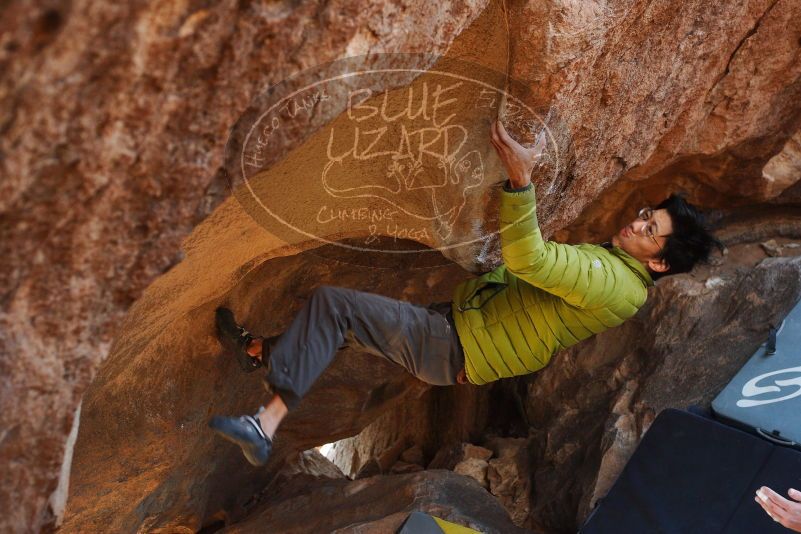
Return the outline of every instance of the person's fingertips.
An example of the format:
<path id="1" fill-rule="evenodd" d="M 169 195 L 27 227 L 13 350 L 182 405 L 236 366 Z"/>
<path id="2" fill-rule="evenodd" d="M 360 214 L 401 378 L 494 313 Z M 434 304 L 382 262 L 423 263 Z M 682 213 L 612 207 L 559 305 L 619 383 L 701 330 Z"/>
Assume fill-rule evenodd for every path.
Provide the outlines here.
<path id="1" fill-rule="evenodd" d="M 499 126 L 499 130 L 501 137 L 505 140 L 509 139 L 509 135 L 504 126 L 501 122 Z"/>
<path id="2" fill-rule="evenodd" d="M 764 485 L 760 490 L 765 498 L 775 503 L 780 503 L 783 498 L 770 488 Z"/>
<path id="3" fill-rule="evenodd" d="M 801 491 L 798 490 L 794 488 L 789 488 L 788 493 L 788 495 L 792 497 L 797 500 L 801 498 Z"/>
<path id="4" fill-rule="evenodd" d="M 772 489 L 772 488 L 765 486 L 764 485 L 761 489 L 763 490 L 765 494 L 769 497 L 776 496 L 774 497 L 779 497 L 781 496 Z"/>
<path id="5" fill-rule="evenodd" d="M 507 141 L 508 136 L 502 122 L 499 119 L 496 124 L 496 134 L 498 137 L 500 143 L 505 145 Z"/>
<path id="6" fill-rule="evenodd" d="M 504 142 L 508 143 L 512 141 L 512 139 L 508 132 L 506 131 L 505 127 L 501 124 L 500 128 L 501 138 L 502 138 Z"/>
<path id="7" fill-rule="evenodd" d="M 766 493 L 762 490 L 765 488 L 759 488 L 756 493 L 757 497 L 760 499 L 764 502 L 768 502 L 768 499 Z"/>

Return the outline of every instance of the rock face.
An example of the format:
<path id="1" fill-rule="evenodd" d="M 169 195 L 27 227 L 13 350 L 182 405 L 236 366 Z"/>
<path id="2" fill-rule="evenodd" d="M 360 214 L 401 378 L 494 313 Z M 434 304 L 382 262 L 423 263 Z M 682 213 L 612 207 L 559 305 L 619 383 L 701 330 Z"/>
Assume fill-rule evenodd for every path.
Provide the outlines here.
<path id="1" fill-rule="evenodd" d="M 182 259 L 181 241 L 228 195 L 220 172 L 227 133 L 254 96 L 297 71 L 347 55 L 389 52 L 444 52 L 459 33 L 483 10 L 485 2 L 443 2 L 412 5 L 402 2 L 270 3 L 228 1 L 211 6 L 193 0 L 155 6 L 144 2 L 24 1 L 5 2 L 0 15 L 0 258 L 0 372 L 2 376 L 0 460 L 3 476 L 0 488 L 0 531 L 35 531 L 64 511 L 61 505 L 47 502 L 57 487 L 69 435 L 79 401 L 110 350 L 125 315 L 147 286 Z M 160 370 L 139 370 L 155 377 L 170 367 Z M 149 394 L 136 390 L 129 402 Z M 170 403 L 158 409 L 168 414 Z M 228 289 L 213 288 L 220 296 Z"/>
<path id="2" fill-rule="evenodd" d="M 794 136 L 790 138 L 784 146 L 781 152 L 771 158 L 762 170 L 762 174 L 764 181 L 766 190 L 764 196 L 768 198 L 773 198 L 779 195 L 786 189 L 799 181 L 798 177 L 801 176 L 801 130 L 796 132 Z"/>
<path id="3" fill-rule="evenodd" d="M 439 264 L 425 271 L 398 260 L 391 274 L 329 261 L 314 239 L 287 243 L 253 222 L 227 190 L 223 172 L 226 135 L 258 93 L 300 70 L 350 55 L 396 52 L 445 53 L 504 70 L 529 88 L 526 103 L 542 113 L 550 144 L 537 185 L 543 234 L 573 241 L 603 239 L 641 206 L 659 201 L 667 190 L 682 188 L 701 206 L 723 210 L 733 264 L 660 282 L 638 319 L 560 356 L 539 376 L 502 385 L 523 399 L 535 442 L 533 492 L 549 497 L 531 502 L 530 525 L 571 530 L 610 482 L 657 409 L 706 401 L 758 344 L 767 317 L 777 317 L 798 295 L 798 261 L 784 245 L 795 239 L 801 194 L 798 136 L 801 129 L 801 4 L 796 0 L 751 0 L 739 3 L 618 1 L 501 4 L 495 1 L 272 3 L 226 1 L 220 4 L 11 0 L 0 11 L 0 356 L 0 466 L 0 531 L 37 531 L 66 515 L 64 531 L 190 529 L 244 517 L 243 502 L 276 474 L 280 459 L 319 444 L 354 435 L 426 388 L 370 357 L 346 352 L 285 425 L 274 465 L 263 471 L 250 470 L 228 445 L 211 439 L 203 424 L 211 413 L 250 410 L 263 399 L 256 377 L 241 378 L 231 362 L 223 359 L 211 334 L 211 311 L 225 301 L 256 328 L 277 334 L 312 287 L 329 282 L 425 303 L 445 299 L 467 273 L 446 259 L 477 272 L 498 262 L 497 240 L 487 238 L 461 251 L 445 251 Z M 494 178 L 477 189 L 475 206 L 462 214 L 457 229 L 465 240 L 482 236 L 495 225 Z M 301 131 L 269 156 L 276 163 L 301 160 L 309 131 Z M 764 262 L 754 239 L 775 240 L 783 255 Z M 311 183 L 301 167 L 287 177 L 302 189 Z M 464 411 L 459 419 L 477 433 L 485 423 Z M 431 455 L 444 441 L 419 445 Z M 331 239 L 366 238 L 366 231 Z M 378 451 L 365 439 L 359 450 Z M 422 484 L 424 473 L 406 479 Z M 524 139 L 536 131 L 517 130 Z"/>
<path id="4" fill-rule="evenodd" d="M 496 438 L 489 439 L 486 445 L 493 451 L 494 457 L 488 461 L 487 477 L 490 492 L 495 495 L 504 507 L 508 511 L 513 522 L 520 526 L 527 523 L 530 510 L 530 466 L 528 444 L 528 440 L 524 438 Z"/>
<path id="5" fill-rule="evenodd" d="M 349 477 L 360 478 L 372 474 L 385 473 L 398 459 L 403 460 L 407 450 L 413 447 L 419 449 L 423 459 L 416 459 L 410 463 L 441 469 L 453 469 L 454 464 L 434 463 L 434 458 L 444 446 L 478 438 L 487 424 L 490 389 L 467 385 L 455 387 L 433 388 L 414 401 L 404 402 L 386 412 L 355 436 L 336 442 L 331 455 L 333 460 Z"/>
<path id="6" fill-rule="evenodd" d="M 234 445 L 216 437 L 205 425 L 212 414 L 251 413 L 268 398 L 256 373 L 244 375 L 232 359 L 221 353 L 213 332 L 213 309 L 224 302 L 232 306 L 238 318 L 252 330 L 270 336 L 281 332 L 316 284 L 334 282 L 334 273 L 311 252 L 260 262 L 233 287 L 221 291 L 199 279 L 208 270 L 209 250 L 197 250 L 148 289 L 126 317 L 132 327 L 119 337 L 108 360 L 84 396 L 83 413 L 74 455 L 70 492 L 64 526 L 67 531 L 86 531 L 110 525 L 116 531 L 185 527 L 198 529 L 222 511 L 231 521 L 243 516 L 249 496 L 268 483 L 287 455 L 358 433 L 381 413 L 424 392 L 427 386 L 388 362 L 369 354 L 346 349 L 282 425 L 271 462 L 265 469 L 252 469 Z M 416 281 L 410 272 L 405 295 L 391 290 L 382 272 L 353 266 L 336 269 L 336 284 L 358 288 L 383 287 L 385 294 L 399 298 L 425 293 L 440 299 L 459 267 L 452 265 L 426 271 L 427 279 Z M 114 470 L 96 470 L 103 458 L 114 458 Z M 242 251 L 250 250 L 256 240 L 245 239 Z"/>
<path id="7" fill-rule="evenodd" d="M 512 523 L 499 503 L 472 479 L 442 470 L 433 470 L 413 474 L 371 477 L 370 479 L 353 481 L 339 480 L 320 481 L 314 484 L 296 482 L 277 489 L 247 520 L 224 530 L 223 532 L 240 533 L 275 532 L 304 534 L 310 532 L 354 532 L 374 534 L 396 532 L 412 511 L 421 511 L 484 533 L 513 534 L 527 532 Z"/>

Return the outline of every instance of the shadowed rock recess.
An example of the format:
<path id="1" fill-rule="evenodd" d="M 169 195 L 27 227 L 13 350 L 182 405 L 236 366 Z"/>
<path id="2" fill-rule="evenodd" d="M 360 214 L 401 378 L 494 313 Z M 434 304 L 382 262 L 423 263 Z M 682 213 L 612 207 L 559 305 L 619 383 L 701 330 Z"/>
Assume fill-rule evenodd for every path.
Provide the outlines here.
<path id="1" fill-rule="evenodd" d="M 0 532 L 392 532 L 415 509 L 486 532 L 573 532 L 612 483 L 659 410 L 707 405 L 763 340 L 770 326 L 801 297 L 801 2 L 793 0 L 650 2 L 646 0 L 509 2 L 495 0 L 279 2 L 147 2 L 8 0 L 0 12 Z M 624 325 L 560 353 L 539 373 L 486 386 L 429 387 L 370 354 L 344 349 L 279 431 L 274 454 L 266 468 L 252 469 L 234 446 L 213 436 L 205 424 L 213 413 L 252 413 L 266 398 L 257 373 L 244 376 L 213 336 L 213 309 L 227 303 L 247 326 L 264 335 L 280 334 L 317 285 L 342 285 L 423 304 L 448 300 L 456 284 L 501 262 L 497 236 L 497 187 L 506 179 L 482 129 L 499 108 L 499 90 L 508 84 L 510 102 L 527 113 L 507 115 L 512 133 L 529 142 L 542 133 L 548 145 L 535 177 L 542 234 L 568 242 L 602 242 L 641 208 L 678 189 L 707 211 L 728 248 L 709 265 L 658 281 L 642 311 Z M 463 75 L 446 112 L 463 121 L 461 159 L 443 161 L 444 181 L 428 185 L 415 167 L 364 165 L 366 151 L 322 169 L 332 135 L 366 123 L 352 112 L 379 108 L 382 91 L 392 92 L 388 114 L 405 101 L 403 86 L 385 70 L 370 79 L 371 97 L 347 108 L 357 82 L 328 87 L 329 98 L 268 143 L 247 130 L 281 83 L 333 67 L 346 57 L 362 69 L 404 66 L 409 86 L 434 90 L 452 61 L 475 62 L 473 87 Z M 258 172 L 241 180 L 229 139 L 261 143 Z M 263 208 L 312 224 L 305 234 L 276 225 Z M 401 204 L 377 180 L 385 175 L 405 187 Z M 366 243 L 392 244 L 395 254 L 361 250 Z M 335 441 L 329 461 L 313 448 Z M 436 194 L 459 185 L 444 202 Z M 320 205 L 321 182 L 331 202 Z"/>

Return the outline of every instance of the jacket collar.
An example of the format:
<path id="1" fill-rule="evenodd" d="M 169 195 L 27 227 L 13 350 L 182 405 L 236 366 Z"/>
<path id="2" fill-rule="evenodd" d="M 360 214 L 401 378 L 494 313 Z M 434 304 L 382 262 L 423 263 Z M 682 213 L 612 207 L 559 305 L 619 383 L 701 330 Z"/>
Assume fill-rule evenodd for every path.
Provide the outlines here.
<path id="1" fill-rule="evenodd" d="M 608 241 L 600 244 L 603 247 L 623 261 L 631 270 L 635 272 L 647 287 L 654 286 L 654 282 L 650 274 L 642 263 L 630 255 L 621 248 L 613 245 Z"/>

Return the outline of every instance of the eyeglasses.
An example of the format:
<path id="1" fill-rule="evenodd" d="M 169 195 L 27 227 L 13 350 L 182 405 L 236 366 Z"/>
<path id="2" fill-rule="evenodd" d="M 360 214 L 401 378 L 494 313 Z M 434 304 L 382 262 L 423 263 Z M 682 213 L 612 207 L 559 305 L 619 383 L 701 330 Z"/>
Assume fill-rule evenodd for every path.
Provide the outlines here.
<path id="1" fill-rule="evenodd" d="M 638 218 L 647 222 L 638 233 L 643 236 L 651 238 L 660 250 L 662 250 L 662 246 L 660 246 L 656 239 L 656 228 L 655 224 L 652 220 L 654 209 L 649 207 L 644 207 L 638 211 Z"/>

